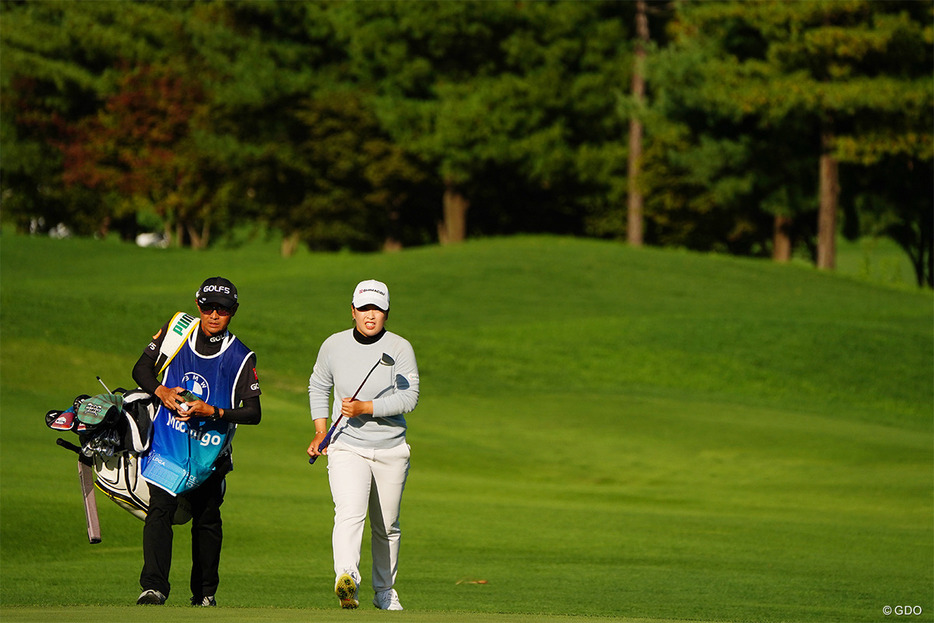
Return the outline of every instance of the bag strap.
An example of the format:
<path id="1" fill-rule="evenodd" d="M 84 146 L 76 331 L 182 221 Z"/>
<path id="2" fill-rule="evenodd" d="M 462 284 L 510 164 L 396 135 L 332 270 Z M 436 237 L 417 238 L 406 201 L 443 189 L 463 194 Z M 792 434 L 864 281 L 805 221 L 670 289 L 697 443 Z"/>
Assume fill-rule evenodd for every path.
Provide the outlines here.
<path id="1" fill-rule="evenodd" d="M 200 323 L 200 319 L 183 312 L 177 312 L 170 321 L 160 349 L 159 355 L 156 360 L 157 376 L 162 374 L 177 354 L 186 340 Z"/>

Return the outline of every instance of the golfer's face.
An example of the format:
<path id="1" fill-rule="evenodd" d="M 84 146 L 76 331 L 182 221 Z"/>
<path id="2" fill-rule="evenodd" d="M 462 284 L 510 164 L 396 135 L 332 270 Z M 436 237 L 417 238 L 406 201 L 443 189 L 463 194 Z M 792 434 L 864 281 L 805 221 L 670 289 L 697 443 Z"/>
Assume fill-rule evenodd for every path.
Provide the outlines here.
<path id="1" fill-rule="evenodd" d="M 356 328 L 360 333 L 368 337 L 374 336 L 378 334 L 383 330 L 387 317 L 387 313 L 372 305 L 368 305 L 359 309 L 352 307 L 352 314 Z"/>

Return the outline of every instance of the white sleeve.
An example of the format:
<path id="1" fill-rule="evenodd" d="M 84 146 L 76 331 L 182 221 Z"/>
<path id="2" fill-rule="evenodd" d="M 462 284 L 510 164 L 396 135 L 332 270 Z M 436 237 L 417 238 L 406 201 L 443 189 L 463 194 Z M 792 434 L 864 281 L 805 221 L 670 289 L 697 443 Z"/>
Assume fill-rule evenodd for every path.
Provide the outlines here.
<path id="1" fill-rule="evenodd" d="M 373 400 L 373 417 L 386 417 L 404 414 L 413 411 L 417 405 L 419 397 L 419 374 L 414 351 L 410 343 L 403 338 L 399 337 L 392 350 L 395 361 L 393 368 L 393 392 Z"/>
<path id="2" fill-rule="evenodd" d="M 324 341 L 321 346 L 310 378 L 308 390 L 311 416 L 313 420 L 323 418 L 327 419 L 330 414 L 329 409 L 330 397 L 334 382 L 333 373 L 330 367 L 330 345 L 333 341 L 329 339 Z"/>

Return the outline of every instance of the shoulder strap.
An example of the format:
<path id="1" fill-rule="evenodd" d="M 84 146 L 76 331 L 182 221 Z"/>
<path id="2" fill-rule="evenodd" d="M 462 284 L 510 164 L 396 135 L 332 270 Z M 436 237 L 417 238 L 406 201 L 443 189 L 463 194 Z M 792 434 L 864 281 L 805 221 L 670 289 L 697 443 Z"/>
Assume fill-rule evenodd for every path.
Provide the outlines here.
<path id="1" fill-rule="evenodd" d="M 168 328 L 163 340 L 156 362 L 157 375 L 162 374 L 177 354 L 184 343 L 199 324 L 201 320 L 183 312 L 177 312 L 168 324 Z"/>

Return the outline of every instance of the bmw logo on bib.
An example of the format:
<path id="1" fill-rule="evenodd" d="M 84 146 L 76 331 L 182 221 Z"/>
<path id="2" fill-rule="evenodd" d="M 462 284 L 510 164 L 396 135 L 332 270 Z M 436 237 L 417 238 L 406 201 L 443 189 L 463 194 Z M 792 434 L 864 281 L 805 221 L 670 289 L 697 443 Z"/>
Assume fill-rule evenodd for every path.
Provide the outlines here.
<path id="1" fill-rule="evenodd" d="M 199 397 L 203 402 L 209 402 L 210 394 L 210 389 L 207 380 L 202 376 L 194 372 L 186 372 L 182 378 L 182 385 L 186 390 L 190 391 Z"/>

